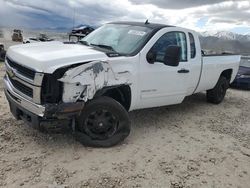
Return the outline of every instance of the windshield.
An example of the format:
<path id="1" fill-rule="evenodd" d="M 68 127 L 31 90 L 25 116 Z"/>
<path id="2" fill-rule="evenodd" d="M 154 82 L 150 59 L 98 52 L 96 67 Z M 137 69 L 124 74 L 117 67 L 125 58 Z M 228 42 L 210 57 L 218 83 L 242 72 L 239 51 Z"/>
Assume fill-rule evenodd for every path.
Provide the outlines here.
<path id="1" fill-rule="evenodd" d="M 130 55 L 143 45 L 145 41 L 146 41 L 152 30 L 152 29 L 145 27 L 128 25 L 116 24 L 108 24 L 103 26 L 91 33 L 83 39 L 80 41 L 84 44 L 95 46 L 102 48 L 108 49 L 123 55 Z"/>

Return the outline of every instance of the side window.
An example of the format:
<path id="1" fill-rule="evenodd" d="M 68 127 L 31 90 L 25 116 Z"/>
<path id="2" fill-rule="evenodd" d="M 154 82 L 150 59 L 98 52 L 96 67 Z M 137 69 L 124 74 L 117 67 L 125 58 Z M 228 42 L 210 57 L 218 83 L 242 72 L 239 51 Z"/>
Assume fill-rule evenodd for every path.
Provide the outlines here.
<path id="1" fill-rule="evenodd" d="M 187 61 L 187 42 L 185 33 L 181 32 L 168 32 L 158 39 L 158 40 L 150 50 L 156 53 L 156 61 L 159 62 L 163 62 L 164 58 L 165 52 L 168 46 L 172 45 L 176 45 L 181 47 L 181 61 Z"/>
<path id="2" fill-rule="evenodd" d="M 195 42 L 193 34 L 189 33 L 190 47 L 191 57 L 192 59 L 195 58 L 196 54 L 196 49 Z"/>

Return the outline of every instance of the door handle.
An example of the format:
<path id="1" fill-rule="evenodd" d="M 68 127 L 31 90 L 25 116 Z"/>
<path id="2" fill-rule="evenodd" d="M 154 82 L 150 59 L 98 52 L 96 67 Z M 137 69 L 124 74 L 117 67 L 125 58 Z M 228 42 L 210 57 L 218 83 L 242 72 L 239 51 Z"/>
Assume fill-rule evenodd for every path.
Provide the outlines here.
<path id="1" fill-rule="evenodd" d="M 186 69 L 182 69 L 177 71 L 179 72 L 177 73 L 189 73 L 190 71 Z"/>

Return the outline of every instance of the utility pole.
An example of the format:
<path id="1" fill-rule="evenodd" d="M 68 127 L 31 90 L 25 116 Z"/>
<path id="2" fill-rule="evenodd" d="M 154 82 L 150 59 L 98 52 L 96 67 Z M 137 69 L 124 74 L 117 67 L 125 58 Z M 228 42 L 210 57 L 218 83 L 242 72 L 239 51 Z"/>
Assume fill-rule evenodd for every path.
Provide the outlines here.
<path id="1" fill-rule="evenodd" d="M 72 29 L 74 29 L 75 25 L 75 15 L 76 11 L 74 6 L 73 20 L 73 24 Z"/>

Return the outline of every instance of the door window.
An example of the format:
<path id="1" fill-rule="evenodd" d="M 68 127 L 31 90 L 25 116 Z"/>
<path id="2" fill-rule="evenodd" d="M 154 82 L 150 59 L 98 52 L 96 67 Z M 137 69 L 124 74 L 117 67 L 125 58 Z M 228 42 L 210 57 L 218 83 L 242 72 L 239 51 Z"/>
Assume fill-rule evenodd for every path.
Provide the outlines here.
<path id="1" fill-rule="evenodd" d="M 194 57 L 195 59 L 196 53 L 196 49 L 195 42 L 193 34 L 189 33 L 190 47 L 190 51 L 192 60 Z"/>
<path id="2" fill-rule="evenodd" d="M 164 62 L 164 58 L 165 52 L 168 46 L 172 45 L 176 45 L 181 47 L 181 61 L 187 61 L 187 42 L 185 33 L 181 32 L 168 32 L 158 39 L 158 40 L 151 49 L 156 55 L 156 62 Z"/>

